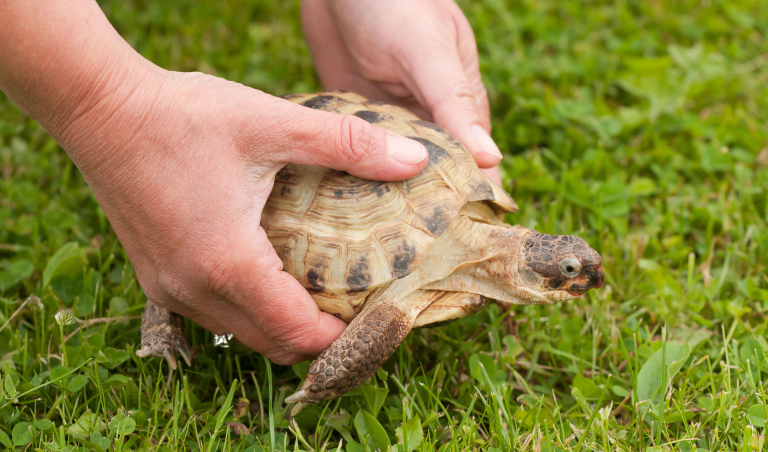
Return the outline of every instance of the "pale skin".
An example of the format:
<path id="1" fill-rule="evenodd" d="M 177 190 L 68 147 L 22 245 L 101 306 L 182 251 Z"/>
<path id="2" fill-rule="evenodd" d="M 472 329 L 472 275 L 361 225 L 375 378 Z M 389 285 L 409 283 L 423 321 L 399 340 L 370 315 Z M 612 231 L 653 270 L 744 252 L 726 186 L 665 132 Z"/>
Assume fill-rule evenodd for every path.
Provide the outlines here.
<path id="1" fill-rule="evenodd" d="M 322 351 L 345 329 L 345 322 L 319 311 L 310 295 L 286 272 L 258 223 L 277 171 L 288 163 L 325 166 L 370 179 L 397 180 L 417 175 L 427 162 L 426 150 L 420 144 L 388 133 L 359 119 L 308 109 L 241 85 L 208 75 L 165 71 L 140 56 L 117 34 L 93 0 L 67 0 L 39 3 L 16 0 L 0 0 L 0 89 L 62 145 L 88 182 L 129 256 L 143 290 L 153 302 L 191 319 L 214 333 L 231 333 L 241 342 L 281 364 L 297 362 Z M 402 14 L 403 6 L 393 2 L 340 2 L 315 0 L 303 4 L 305 32 L 322 81 L 327 87 L 355 90 L 370 97 L 397 101 L 446 128 L 465 143 L 481 167 L 493 168 L 502 158 L 489 136 L 488 101 L 480 79 L 474 37 L 461 11 L 450 0 L 410 0 L 407 5 L 419 14 Z M 375 16 L 366 15 L 362 4 L 378 8 Z M 491 169 L 491 177 L 498 181 L 498 170 Z"/>

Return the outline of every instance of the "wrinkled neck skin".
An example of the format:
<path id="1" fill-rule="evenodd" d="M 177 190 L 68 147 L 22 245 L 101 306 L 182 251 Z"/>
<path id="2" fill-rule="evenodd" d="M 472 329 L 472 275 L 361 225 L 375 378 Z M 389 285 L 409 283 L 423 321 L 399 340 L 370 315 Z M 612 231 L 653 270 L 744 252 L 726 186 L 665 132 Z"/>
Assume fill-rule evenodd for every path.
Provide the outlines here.
<path id="1" fill-rule="evenodd" d="M 410 294 L 419 289 L 474 293 L 506 303 L 517 304 L 547 304 L 551 302 L 525 287 L 519 276 L 519 263 L 524 237 L 534 231 L 520 226 L 492 225 L 476 222 L 464 216 L 459 216 L 451 225 L 434 243 L 430 251 L 414 272 L 396 281 L 371 296 L 366 304 L 393 303 L 402 304 L 401 308 L 415 316 L 427 307 L 402 302 Z"/>

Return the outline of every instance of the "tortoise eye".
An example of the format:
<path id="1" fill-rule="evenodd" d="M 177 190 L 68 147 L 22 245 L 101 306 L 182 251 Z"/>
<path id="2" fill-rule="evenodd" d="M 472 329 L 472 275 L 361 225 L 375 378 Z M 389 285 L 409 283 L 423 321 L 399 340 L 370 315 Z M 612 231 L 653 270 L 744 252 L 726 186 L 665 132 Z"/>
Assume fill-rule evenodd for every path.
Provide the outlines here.
<path id="1" fill-rule="evenodd" d="M 581 271 L 582 267 L 580 262 L 573 258 L 565 258 L 558 264 L 561 271 L 565 276 L 570 277 L 574 277 L 578 275 Z"/>

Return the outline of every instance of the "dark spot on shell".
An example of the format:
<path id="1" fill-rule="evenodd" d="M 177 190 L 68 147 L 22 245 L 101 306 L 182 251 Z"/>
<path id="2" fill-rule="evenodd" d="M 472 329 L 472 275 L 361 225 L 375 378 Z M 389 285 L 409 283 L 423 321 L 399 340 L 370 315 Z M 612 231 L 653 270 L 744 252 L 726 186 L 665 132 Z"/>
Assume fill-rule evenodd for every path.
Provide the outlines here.
<path id="1" fill-rule="evenodd" d="M 310 269 L 307 273 L 306 277 L 308 285 L 307 290 L 309 291 L 318 292 L 323 291 L 324 287 L 324 281 L 321 275 L 317 273 L 314 269 Z"/>
<path id="2" fill-rule="evenodd" d="M 367 101 L 369 102 L 365 102 L 370 105 L 383 106 L 396 106 L 395 104 L 385 101 Z"/>
<path id="3" fill-rule="evenodd" d="M 428 121 L 418 120 L 412 120 L 414 121 L 409 121 L 410 123 L 425 127 L 437 132 L 441 134 L 441 135 L 450 136 L 444 129 L 437 125 L 433 123 Z"/>
<path id="4" fill-rule="evenodd" d="M 362 111 L 355 112 L 354 115 L 372 124 L 380 122 L 386 119 L 391 119 L 391 116 L 368 110 L 360 110 Z"/>
<path id="5" fill-rule="evenodd" d="M 283 186 L 280 193 L 280 196 L 285 196 L 286 194 L 290 194 L 291 192 L 290 188 L 286 187 L 288 186 Z"/>
<path id="6" fill-rule="evenodd" d="M 346 103 L 348 102 L 336 96 L 326 95 L 322 95 L 310 99 L 301 104 L 304 106 L 315 109 L 323 109 L 329 105 L 329 104 L 338 102 L 341 103 Z"/>
<path id="7" fill-rule="evenodd" d="M 482 181 L 482 183 L 475 185 L 470 185 L 470 187 L 476 196 L 472 196 L 472 200 L 492 200 L 496 198 L 491 187 L 488 182 Z"/>
<path id="8" fill-rule="evenodd" d="M 347 269 L 347 284 L 350 292 L 361 292 L 367 289 L 371 282 L 371 276 L 368 270 L 368 262 L 364 256 L 360 256 L 360 261 L 350 261 L 349 266 Z"/>
<path id="9" fill-rule="evenodd" d="M 377 197 L 379 197 L 379 198 L 383 196 L 384 192 L 384 191 L 380 189 L 376 191 Z"/>
<path id="10" fill-rule="evenodd" d="M 432 215 L 428 218 L 426 218 L 426 225 L 428 230 L 436 237 L 441 235 L 447 228 L 451 219 L 448 217 L 440 206 L 434 207 Z"/>
<path id="11" fill-rule="evenodd" d="M 394 276 L 397 278 L 401 278 L 409 274 L 411 271 L 410 267 L 415 257 L 415 250 L 405 240 L 402 247 L 402 251 L 397 252 L 393 257 L 393 264 Z"/>
<path id="12" fill-rule="evenodd" d="M 277 173 L 277 177 L 282 180 L 289 180 L 291 179 L 293 175 L 288 171 L 284 170 L 286 169 L 284 168 Z"/>
<path id="13" fill-rule="evenodd" d="M 335 190 L 334 193 L 335 197 L 340 198 L 344 197 L 343 196 L 343 191 L 341 190 Z"/>
<path id="14" fill-rule="evenodd" d="M 452 157 L 446 150 L 430 141 L 426 139 L 420 137 L 416 137 L 410 136 L 409 138 L 419 142 L 423 144 L 427 148 L 429 155 L 429 164 L 438 164 L 443 161 Z"/>

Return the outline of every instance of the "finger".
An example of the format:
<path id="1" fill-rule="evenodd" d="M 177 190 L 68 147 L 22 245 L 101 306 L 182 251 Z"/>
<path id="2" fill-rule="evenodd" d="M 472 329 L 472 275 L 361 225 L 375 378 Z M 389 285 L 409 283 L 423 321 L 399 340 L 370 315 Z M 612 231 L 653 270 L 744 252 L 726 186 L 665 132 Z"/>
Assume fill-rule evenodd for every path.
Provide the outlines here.
<path id="1" fill-rule="evenodd" d="M 277 354 L 277 348 L 265 351 L 258 343 L 265 342 L 281 348 L 286 352 L 299 355 L 317 355 L 339 336 L 346 326 L 344 322 L 329 314 L 321 312 L 312 298 L 296 279 L 282 269 L 282 263 L 269 242 L 263 229 L 259 228 L 253 235 L 238 237 L 237 246 L 229 247 L 231 251 L 223 262 L 216 266 L 214 274 L 210 276 L 211 291 L 233 302 L 253 324 L 251 328 L 263 332 L 264 336 L 260 336 L 255 333 L 248 334 L 244 326 L 232 332 L 247 345 L 266 354 Z M 232 318 L 232 325 L 240 326 L 242 319 Z M 242 224 L 244 230 L 248 225 Z"/>
<path id="2" fill-rule="evenodd" d="M 365 178 L 380 180 L 398 180 L 411 177 L 419 173 L 428 162 L 428 152 L 422 144 L 372 125 L 358 117 L 310 109 L 282 99 L 273 98 L 270 121 L 275 127 L 268 131 L 274 154 L 269 157 L 279 163 L 294 163 L 332 168 Z M 264 136 L 259 136 L 254 143 L 264 144 Z"/>
<path id="3" fill-rule="evenodd" d="M 310 355 L 291 352 L 278 343 L 256 325 L 245 311 L 231 303 L 221 300 L 225 307 L 218 309 L 208 300 L 209 308 L 204 315 L 193 309 L 185 308 L 180 309 L 187 312 L 185 316 L 212 333 L 220 335 L 229 333 L 240 343 L 264 355 L 276 363 L 283 365 L 296 363 L 310 358 Z"/>
<path id="4" fill-rule="evenodd" d="M 266 356 L 277 364 L 291 364 L 311 358 L 310 354 L 292 352 L 265 332 L 261 328 L 253 319 L 251 315 L 232 302 L 217 294 L 212 294 L 208 290 L 192 292 L 176 293 L 185 299 L 184 303 L 177 300 L 167 293 L 163 295 L 156 293 L 153 299 L 157 305 L 188 318 L 210 332 L 217 335 L 232 334 L 234 338 L 244 345 Z M 290 315 L 290 310 L 286 310 L 286 315 Z"/>
<path id="5" fill-rule="evenodd" d="M 490 128 L 487 109 L 487 96 L 479 76 L 479 69 L 471 81 L 466 74 L 465 65 L 455 45 L 448 43 L 440 48 L 432 48 L 426 53 L 412 49 L 405 52 L 408 60 L 408 72 L 420 100 L 430 110 L 435 122 L 457 137 L 473 155 L 481 168 L 489 168 L 499 164 L 503 156 L 489 134 Z M 477 66 L 476 49 L 474 55 L 470 56 L 467 64 Z"/>
<path id="6" fill-rule="evenodd" d="M 480 169 L 480 171 L 495 183 L 500 186 L 502 186 L 502 182 L 499 167 L 498 165 L 491 168 L 484 169 Z"/>
<path id="7" fill-rule="evenodd" d="M 475 37 L 470 24 L 464 15 L 454 2 L 447 6 L 454 10 L 453 17 L 457 32 L 457 36 L 456 40 L 458 48 L 458 53 L 468 81 L 474 94 L 478 113 L 482 121 L 483 128 L 490 133 L 491 129 L 490 114 L 490 108 L 488 98 L 487 91 L 482 81 L 479 63 L 478 51 Z"/>

